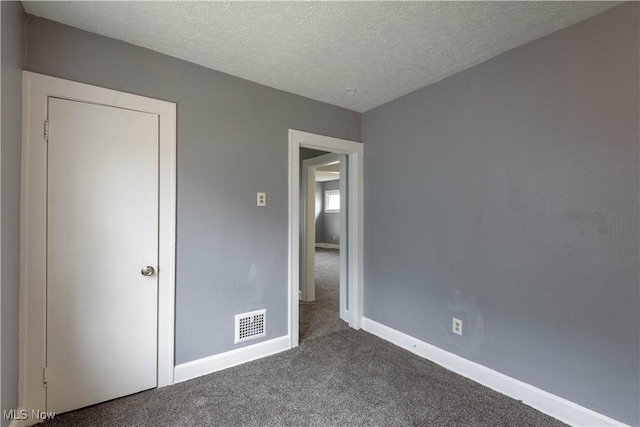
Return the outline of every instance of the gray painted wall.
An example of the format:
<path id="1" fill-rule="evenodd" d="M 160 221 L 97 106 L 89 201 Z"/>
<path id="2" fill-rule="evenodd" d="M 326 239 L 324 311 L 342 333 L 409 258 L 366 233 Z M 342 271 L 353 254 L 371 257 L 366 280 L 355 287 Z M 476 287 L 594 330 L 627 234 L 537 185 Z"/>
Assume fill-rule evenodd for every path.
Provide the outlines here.
<path id="1" fill-rule="evenodd" d="M 317 242 L 334 244 L 340 244 L 340 213 L 328 213 L 324 211 L 324 191 L 340 189 L 340 180 L 334 180 L 332 181 L 326 181 L 321 184 L 320 197 L 322 205 L 322 209 L 320 213 L 320 218 L 322 223 L 322 227 L 319 233 L 317 230 L 316 240 Z M 318 238 L 318 234 L 322 235 Z"/>
<path id="2" fill-rule="evenodd" d="M 17 409 L 18 401 L 18 341 L 19 259 L 20 170 L 21 158 L 21 128 L 23 48 L 23 32 L 25 15 L 20 2 L 3 2 L 1 4 L 1 119 L 1 194 L 1 278 L 2 324 L 1 337 L 2 347 L 1 362 L 2 394 L 1 410 Z M 6 426 L 10 422 L 2 417 L 1 425 Z"/>
<path id="3" fill-rule="evenodd" d="M 639 411 L 639 217 L 639 4 L 622 6 L 514 50 L 363 114 L 363 140 L 365 144 L 365 316 L 483 365 L 632 425 L 640 424 Z M 463 319 L 463 337 L 450 333 L 453 316 Z"/>
<path id="4" fill-rule="evenodd" d="M 273 89 L 118 41 L 38 18 L 31 18 L 28 23 L 27 70 L 174 102 L 178 111 L 177 269 L 176 318 L 176 364 L 182 363 L 241 347 L 233 344 L 234 314 L 262 308 L 268 309 L 268 339 L 286 335 L 287 331 L 288 129 L 293 128 L 348 139 L 360 140 L 360 114 Z M 256 208 L 257 191 L 266 191 L 266 207 Z"/>
<path id="5" fill-rule="evenodd" d="M 323 203 L 323 182 L 316 182 L 315 185 L 315 242 L 320 243 L 324 242 L 324 226 Z"/>

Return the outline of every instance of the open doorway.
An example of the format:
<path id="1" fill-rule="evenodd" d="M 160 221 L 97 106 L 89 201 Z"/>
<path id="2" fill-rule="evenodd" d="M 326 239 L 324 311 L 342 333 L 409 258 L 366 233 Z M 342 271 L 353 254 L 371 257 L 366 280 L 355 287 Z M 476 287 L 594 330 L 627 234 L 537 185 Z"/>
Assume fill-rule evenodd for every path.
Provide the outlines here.
<path id="1" fill-rule="evenodd" d="M 289 131 L 289 213 L 289 335 L 291 347 L 297 347 L 302 332 L 303 337 L 321 336 L 346 327 L 361 329 L 362 311 L 362 143 L 329 137 L 293 130 Z M 316 220 L 321 213 L 339 215 L 339 232 L 328 231 L 329 242 L 325 242 L 325 229 L 318 241 L 320 248 L 316 251 Z M 324 184 L 316 195 L 316 176 L 328 175 L 338 173 L 340 180 L 329 179 L 325 181 L 338 181 L 338 188 L 324 189 Z M 316 299 L 316 289 L 321 293 L 322 302 Z M 323 212 L 325 205 L 331 205 L 328 210 L 333 212 Z M 319 250 L 325 248 L 336 252 L 326 252 Z M 311 332 L 308 327 L 319 327 Z M 299 317 L 302 309 L 304 318 Z M 300 324 L 301 320 L 310 324 Z M 308 308 L 304 304 L 314 305 Z M 304 301 L 301 309 L 300 300 Z M 319 202 L 315 202 L 317 194 Z M 321 284 L 317 280 L 321 276 Z"/>
<path id="2" fill-rule="evenodd" d="M 301 261 L 299 319 L 299 342 L 327 335 L 348 328 L 346 321 L 347 293 L 347 271 L 348 267 L 346 233 L 348 203 L 340 203 L 348 199 L 347 186 L 347 155 L 309 149 L 302 147 L 300 151 L 301 167 L 300 172 L 301 192 Z"/>

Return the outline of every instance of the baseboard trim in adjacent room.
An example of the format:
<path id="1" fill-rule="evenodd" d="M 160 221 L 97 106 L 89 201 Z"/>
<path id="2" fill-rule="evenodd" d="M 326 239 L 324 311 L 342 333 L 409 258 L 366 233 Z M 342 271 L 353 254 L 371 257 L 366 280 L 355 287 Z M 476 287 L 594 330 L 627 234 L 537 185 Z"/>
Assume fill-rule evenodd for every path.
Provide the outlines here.
<path id="1" fill-rule="evenodd" d="M 182 364 L 176 366 L 174 370 L 174 383 L 178 383 L 214 372 L 222 370 L 244 363 L 272 355 L 281 352 L 290 348 L 290 340 L 288 335 L 264 342 L 196 360 Z"/>
<path id="2" fill-rule="evenodd" d="M 315 246 L 316 248 L 331 249 L 340 249 L 340 245 L 339 244 L 325 243 L 316 243 Z"/>
<path id="3" fill-rule="evenodd" d="M 531 385 L 444 350 L 372 320 L 363 317 L 362 326 L 364 330 L 441 366 L 468 378 L 507 396 L 521 401 L 529 406 L 570 425 L 577 426 L 625 426 L 625 424 Z"/>

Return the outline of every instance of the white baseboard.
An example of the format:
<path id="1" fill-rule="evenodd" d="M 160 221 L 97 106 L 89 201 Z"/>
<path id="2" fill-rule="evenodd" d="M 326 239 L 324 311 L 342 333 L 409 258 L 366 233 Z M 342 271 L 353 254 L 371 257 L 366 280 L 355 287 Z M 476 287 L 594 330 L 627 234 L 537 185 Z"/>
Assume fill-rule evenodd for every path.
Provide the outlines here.
<path id="1" fill-rule="evenodd" d="M 333 249 L 340 249 L 340 245 L 339 244 L 325 243 L 316 243 L 315 246 L 316 248 Z"/>
<path id="2" fill-rule="evenodd" d="M 27 427 L 35 425 L 43 422 L 45 420 L 40 420 L 42 419 L 28 417 L 27 419 L 23 420 L 21 420 L 15 419 L 11 421 L 8 427 Z M 18 408 L 18 410 L 23 410 L 23 408 Z M 31 410 L 27 413 L 31 414 Z"/>
<path id="3" fill-rule="evenodd" d="M 518 400 L 540 411 L 570 425 L 579 426 L 625 426 L 625 424 L 523 382 L 471 361 L 420 340 L 367 318 L 362 318 L 362 328 L 366 331 L 461 375 L 473 380 L 498 392 Z"/>
<path id="4" fill-rule="evenodd" d="M 28 420 L 32 422 L 28 424 L 27 420 L 17 420 L 13 419 L 10 423 L 8 427 L 24 427 L 32 425 L 34 425 L 37 423 L 42 422 L 40 421 Z"/>
<path id="5" fill-rule="evenodd" d="M 174 383 L 178 383 L 207 374 L 222 370 L 244 363 L 278 353 L 290 349 L 290 340 L 288 335 L 267 341 L 219 354 L 177 365 L 174 370 Z"/>

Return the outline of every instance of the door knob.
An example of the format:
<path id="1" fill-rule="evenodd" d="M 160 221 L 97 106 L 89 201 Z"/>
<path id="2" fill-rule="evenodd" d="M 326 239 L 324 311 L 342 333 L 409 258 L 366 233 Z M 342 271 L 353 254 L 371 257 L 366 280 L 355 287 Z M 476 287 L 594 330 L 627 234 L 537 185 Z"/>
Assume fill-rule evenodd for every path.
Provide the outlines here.
<path id="1" fill-rule="evenodd" d="M 143 268 L 142 267 L 141 274 L 144 276 L 152 276 L 155 272 L 154 268 L 151 266 L 147 266 Z"/>

